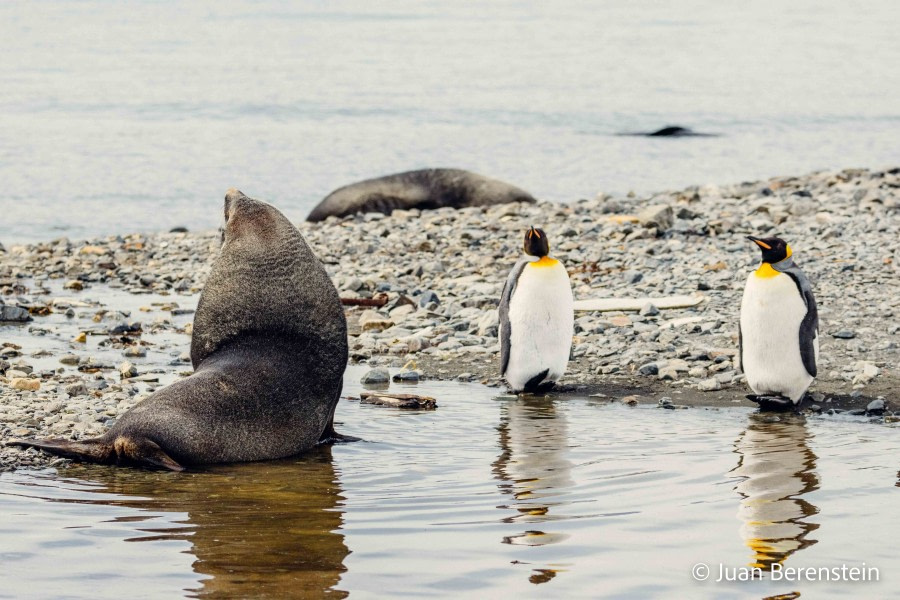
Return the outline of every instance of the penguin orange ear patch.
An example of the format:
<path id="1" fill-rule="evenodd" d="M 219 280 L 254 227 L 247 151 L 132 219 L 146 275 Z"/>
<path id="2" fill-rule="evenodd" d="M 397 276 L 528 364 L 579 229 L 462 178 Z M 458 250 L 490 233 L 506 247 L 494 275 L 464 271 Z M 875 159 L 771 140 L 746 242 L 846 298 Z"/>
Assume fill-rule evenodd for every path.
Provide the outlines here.
<path id="1" fill-rule="evenodd" d="M 772 249 L 770 245 L 760 240 L 753 240 L 756 244 L 764 249 L 768 250 Z"/>

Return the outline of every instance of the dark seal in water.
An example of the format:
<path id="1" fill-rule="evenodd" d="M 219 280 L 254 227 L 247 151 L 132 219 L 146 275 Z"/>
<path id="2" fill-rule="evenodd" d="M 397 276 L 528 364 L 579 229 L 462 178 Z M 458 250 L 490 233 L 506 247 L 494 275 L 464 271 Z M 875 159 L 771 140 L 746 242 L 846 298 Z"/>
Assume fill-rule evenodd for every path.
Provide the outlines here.
<path id="1" fill-rule="evenodd" d="M 333 437 L 333 415 L 339 397 L 348 356 L 346 324 L 338 293 L 324 269 L 297 230 L 278 210 L 266 203 L 249 198 L 235 189 L 226 194 L 224 244 L 203 290 L 195 317 L 190 350 L 195 373 L 160 390 L 122 415 L 104 436 L 80 441 L 56 440 L 19 440 L 9 444 L 35 447 L 75 459 L 110 464 L 139 464 L 181 471 L 187 465 L 272 459 L 295 455 Z"/>
<path id="2" fill-rule="evenodd" d="M 367 180 L 348 185 L 335 190 L 319 203 L 310 213 L 306 220 L 313 222 L 321 221 L 330 216 L 342 217 L 356 213 L 373 212 L 389 214 L 396 209 L 433 209 L 446 207 L 459 208 L 517 202 L 534 203 L 536 199 L 526 191 L 504 182 L 463 170 L 438 168 L 405 172 Z"/>
<path id="3" fill-rule="evenodd" d="M 648 132 L 630 132 L 620 133 L 616 135 L 629 136 L 658 137 L 717 137 L 719 134 L 713 134 L 697 132 L 685 127 L 679 126 L 667 126 L 657 130 Z"/>

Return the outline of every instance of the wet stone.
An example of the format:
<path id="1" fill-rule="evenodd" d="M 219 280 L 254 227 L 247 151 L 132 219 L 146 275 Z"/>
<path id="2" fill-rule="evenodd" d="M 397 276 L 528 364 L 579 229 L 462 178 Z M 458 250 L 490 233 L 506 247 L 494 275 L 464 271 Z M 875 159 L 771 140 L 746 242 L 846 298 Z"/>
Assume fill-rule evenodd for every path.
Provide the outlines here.
<path id="1" fill-rule="evenodd" d="M 420 372 L 413 370 L 401 370 L 392 376 L 392 381 L 397 382 L 418 382 L 420 379 Z"/>
<path id="2" fill-rule="evenodd" d="M 375 368 L 364 374 L 360 381 L 363 384 L 385 384 L 390 382 L 390 374 L 388 370 L 383 368 Z"/>
<path id="3" fill-rule="evenodd" d="M 122 321 L 113 325 L 108 328 L 108 334 L 113 335 L 122 335 L 138 333 L 142 331 L 142 324 L 137 321 L 125 322 L 127 321 Z"/>
<path id="4" fill-rule="evenodd" d="M 31 378 L 19 377 L 9 379 L 9 385 L 10 387 L 17 390 L 28 391 L 36 391 L 40 389 L 41 385 L 40 380 Z"/>
<path id="5" fill-rule="evenodd" d="M 882 414 L 885 410 L 886 407 L 884 399 L 878 398 L 869 403 L 866 408 L 866 412 L 872 414 Z"/>
<path id="6" fill-rule="evenodd" d="M 635 284 L 639 282 L 643 279 L 643 274 L 635 269 L 630 269 L 625 271 L 622 276 L 626 284 Z"/>
<path id="7" fill-rule="evenodd" d="M 0 322 L 26 322 L 32 320 L 28 310 L 20 307 L 0 304 Z"/>
<path id="8" fill-rule="evenodd" d="M 639 314 L 643 316 L 655 316 L 660 314 L 660 310 L 652 303 L 647 303 L 640 310 Z"/>
<path id="9" fill-rule="evenodd" d="M 118 366 L 118 371 L 122 379 L 126 379 L 136 377 L 138 373 L 137 369 L 131 362 L 125 361 Z"/>
<path id="10" fill-rule="evenodd" d="M 716 391 L 722 388 L 721 382 L 716 378 L 710 378 L 702 381 L 698 383 L 698 390 L 703 392 Z"/>
<path id="11" fill-rule="evenodd" d="M 70 396 L 75 396 L 86 395 L 88 392 L 87 386 L 82 382 L 78 382 L 65 386 L 66 393 Z"/>
<path id="12" fill-rule="evenodd" d="M 639 368 L 639 374 L 646 376 L 656 376 L 659 372 L 659 368 L 657 363 L 649 363 L 644 365 Z"/>
<path id="13" fill-rule="evenodd" d="M 428 306 L 429 304 L 440 305 L 440 300 L 438 296 L 435 292 L 431 291 L 425 291 L 420 295 L 419 300 L 419 306 L 424 307 Z"/>

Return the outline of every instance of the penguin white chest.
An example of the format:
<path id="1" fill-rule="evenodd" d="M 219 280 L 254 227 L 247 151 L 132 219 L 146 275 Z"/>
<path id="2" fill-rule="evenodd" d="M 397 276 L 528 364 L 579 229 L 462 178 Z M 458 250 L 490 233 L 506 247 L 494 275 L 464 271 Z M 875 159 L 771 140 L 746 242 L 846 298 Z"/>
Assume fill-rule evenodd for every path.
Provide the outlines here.
<path id="1" fill-rule="evenodd" d="M 513 390 L 521 390 L 529 380 L 547 370 L 547 375 L 543 381 L 556 381 L 564 374 L 568 362 L 574 330 L 574 313 L 571 286 L 566 270 L 559 261 L 546 258 L 525 266 L 519 277 L 509 304 L 509 332 L 501 332 L 501 336 L 509 334 L 510 348 L 509 360 L 505 376 Z"/>
<path id="2" fill-rule="evenodd" d="M 742 340 L 742 367 L 749 385 L 755 393 L 783 395 L 796 402 L 800 400 L 813 379 L 804 366 L 800 351 L 800 325 L 806 315 L 807 307 L 796 284 L 790 276 L 782 273 L 773 276 L 761 277 L 752 272 L 747 280 L 742 301 L 740 321 Z"/>

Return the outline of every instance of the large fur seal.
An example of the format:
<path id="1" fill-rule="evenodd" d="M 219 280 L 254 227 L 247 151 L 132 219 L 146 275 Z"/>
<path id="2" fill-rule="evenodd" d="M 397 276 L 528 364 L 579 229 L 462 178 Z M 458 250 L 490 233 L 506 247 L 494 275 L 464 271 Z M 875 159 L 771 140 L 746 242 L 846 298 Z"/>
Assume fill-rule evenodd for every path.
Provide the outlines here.
<path id="1" fill-rule="evenodd" d="M 389 215 L 394 209 L 432 209 L 446 207 L 458 208 L 516 202 L 535 203 L 535 199 L 531 194 L 510 184 L 464 170 L 436 168 L 405 172 L 362 181 L 339 188 L 322 200 L 308 215 L 307 220 L 311 222 L 321 221 L 330 216 L 341 217 L 362 212 L 378 212 Z"/>
<path id="2" fill-rule="evenodd" d="M 104 436 L 83 441 L 54 440 L 9 442 L 14 445 L 38 447 L 60 455 L 93 462 L 147 465 L 181 471 L 187 465 L 272 459 L 298 454 L 336 435 L 333 430 L 333 414 L 339 397 L 348 356 L 346 323 L 338 293 L 325 271 L 296 228 L 276 209 L 233 189 L 226 193 L 224 243 L 198 303 L 190 351 L 195 373 L 160 390 L 125 413 Z"/>

